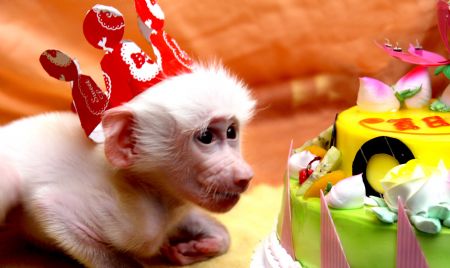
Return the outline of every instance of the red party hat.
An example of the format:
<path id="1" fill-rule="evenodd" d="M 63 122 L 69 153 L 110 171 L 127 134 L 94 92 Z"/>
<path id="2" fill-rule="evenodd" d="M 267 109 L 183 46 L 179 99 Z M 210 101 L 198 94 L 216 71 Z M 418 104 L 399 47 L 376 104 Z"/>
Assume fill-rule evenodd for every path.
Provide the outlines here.
<path id="1" fill-rule="evenodd" d="M 157 83 L 168 77 L 182 73 L 191 72 L 192 60 L 163 29 L 164 21 L 164 14 L 158 4 L 153 0 L 135 0 L 135 6 L 140 22 L 140 27 L 144 36 L 150 43 L 157 59 L 152 59 L 133 42 L 123 40 L 125 23 L 122 15 L 118 10 L 112 7 L 101 5 L 96 5 L 87 12 L 83 25 L 83 30 L 86 40 L 95 47 L 103 50 L 105 54 L 100 62 L 105 84 L 105 90 L 101 89 L 90 76 L 82 74 L 76 61 L 59 50 L 47 50 L 41 54 L 40 62 L 49 75 L 63 81 L 72 82 L 73 110 L 77 112 L 86 135 L 96 141 L 102 141 L 103 137 L 102 132 L 98 136 L 95 129 L 101 129 L 100 125 L 102 116 L 106 110 L 125 103 Z"/>

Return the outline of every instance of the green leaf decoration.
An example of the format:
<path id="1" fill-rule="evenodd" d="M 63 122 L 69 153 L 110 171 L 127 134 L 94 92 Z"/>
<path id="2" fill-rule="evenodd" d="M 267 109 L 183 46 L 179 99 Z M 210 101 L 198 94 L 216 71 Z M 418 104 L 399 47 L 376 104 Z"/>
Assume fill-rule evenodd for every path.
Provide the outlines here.
<path id="1" fill-rule="evenodd" d="M 430 110 L 440 112 L 450 112 L 450 106 L 446 105 L 446 104 L 439 100 L 435 100 L 434 102 L 430 104 Z"/>
<path id="2" fill-rule="evenodd" d="M 328 194 L 331 190 L 332 186 L 332 183 L 330 182 L 328 182 L 326 187 L 324 191 L 324 195 Z"/>
<path id="3" fill-rule="evenodd" d="M 441 73 L 442 71 L 443 73 L 443 71 L 446 66 L 447 65 L 442 65 L 440 66 L 439 66 L 435 69 L 434 74 L 437 75 Z"/>
<path id="4" fill-rule="evenodd" d="M 418 88 L 413 89 L 409 89 L 403 90 L 400 92 L 396 92 L 395 95 L 400 102 L 403 103 L 405 100 L 413 97 L 421 91 L 422 87 L 423 86 L 419 86 Z"/>
<path id="5" fill-rule="evenodd" d="M 446 65 L 443 69 L 443 72 L 445 76 L 449 79 L 450 79 L 450 65 Z"/>

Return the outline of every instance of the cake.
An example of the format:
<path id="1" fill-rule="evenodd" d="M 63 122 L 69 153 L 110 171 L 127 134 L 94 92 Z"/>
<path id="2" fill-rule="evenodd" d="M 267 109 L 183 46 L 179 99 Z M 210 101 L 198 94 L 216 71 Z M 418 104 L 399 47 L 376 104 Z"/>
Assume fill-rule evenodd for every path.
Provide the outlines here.
<path id="1" fill-rule="evenodd" d="M 435 73 L 447 72 L 446 76 L 450 74 L 449 62 L 446 58 L 417 46 L 410 46 L 406 52 L 387 43 L 382 47 L 388 54 L 405 62 L 418 64 L 392 87 L 375 79 L 366 77 L 360 78 L 360 85 L 356 105 L 339 113 L 333 125 L 297 149 L 290 148 L 284 187 L 282 206 L 275 229 L 271 235 L 260 243 L 252 259 L 251 267 L 405 267 L 449 267 L 450 263 L 447 257 L 450 252 L 450 179 L 448 170 L 450 165 L 450 86 L 445 89 L 439 98 L 432 100 L 432 90 L 427 67 L 437 66 Z M 447 2 L 439 1 L 438 6 L 441 26 L 442 10 L 448 16 L 449 10 Z"/>

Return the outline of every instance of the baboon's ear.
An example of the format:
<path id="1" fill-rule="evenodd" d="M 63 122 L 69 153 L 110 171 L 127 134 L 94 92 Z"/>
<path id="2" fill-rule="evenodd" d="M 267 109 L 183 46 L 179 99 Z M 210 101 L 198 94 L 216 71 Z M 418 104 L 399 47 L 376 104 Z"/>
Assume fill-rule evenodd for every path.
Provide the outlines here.
<path id="1" fill-rule="evenodd" d="M 136 155 L 134 150 L 135 144 L 133 132 L 134 114 L 130 109 L 122 106 L 119 106 L 106 111 L 103 116 L 102 123 L 105 135 L 105 154 L 110 163 L 117 168 L 126 168 L 133 164 Z"/>

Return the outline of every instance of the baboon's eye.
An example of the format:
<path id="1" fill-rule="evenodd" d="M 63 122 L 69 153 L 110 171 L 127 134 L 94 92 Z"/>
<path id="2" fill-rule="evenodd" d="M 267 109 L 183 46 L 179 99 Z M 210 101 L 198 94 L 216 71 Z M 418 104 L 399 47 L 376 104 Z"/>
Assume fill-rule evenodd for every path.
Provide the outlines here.
<path id="1" fill-rule="evenodd" d="M 213 140 L 213 133 L 208 129 L 206 129 L 199 134 L 197 138 L 201 143 L 206 144 L 210 144 Z"/>
<path id="2" fill-rule="evenodd" d="M 237 135 L 236 130 L 234 125 L 232 125 L 228 127 L 226 135 L 228 139 L 236 139 Z"/>

